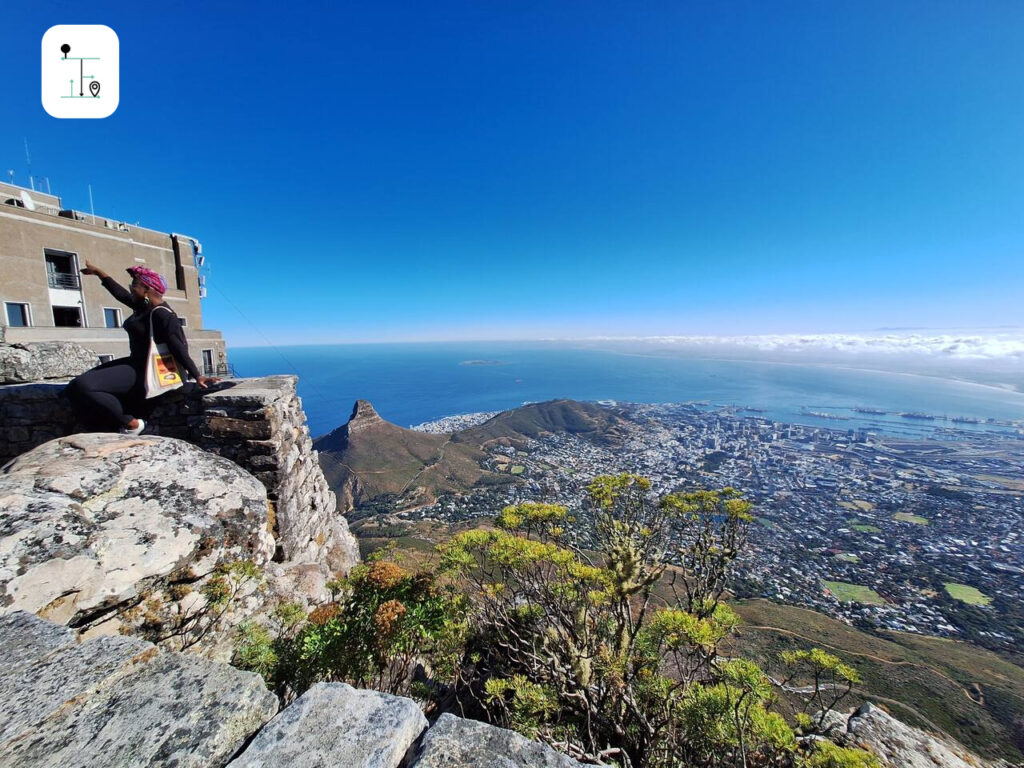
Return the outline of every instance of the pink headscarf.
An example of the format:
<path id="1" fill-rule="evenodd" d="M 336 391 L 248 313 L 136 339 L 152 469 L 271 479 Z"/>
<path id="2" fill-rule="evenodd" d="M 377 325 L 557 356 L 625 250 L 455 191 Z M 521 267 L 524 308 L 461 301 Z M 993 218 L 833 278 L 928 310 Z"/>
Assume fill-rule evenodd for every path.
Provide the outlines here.
<path id="1" fill-rule="evenodd" d="M 167 283 L 163 276 L 152 270 L 142 266 L 128 267 L 126 271 L 134 278 L 150 289 L 162 295 L 167 292 Z"/>

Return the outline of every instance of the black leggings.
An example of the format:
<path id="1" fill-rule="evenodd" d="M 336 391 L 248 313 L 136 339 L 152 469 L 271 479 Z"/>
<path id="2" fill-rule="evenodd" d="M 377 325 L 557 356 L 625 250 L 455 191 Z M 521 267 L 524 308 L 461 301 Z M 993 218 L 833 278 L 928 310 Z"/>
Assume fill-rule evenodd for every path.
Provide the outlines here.
<path id="1" fill-rule="evenodd" d="M 90 429 L 98 431 L 112 431 L 128 425 L 135 417 L 125 409 L 143 412 L 145 403 L 141 388 L 140 375 L 127 357 L 105 363 L 73 379 L 68 385 L 64 393 L 70 401 L 77 418 Z"/>

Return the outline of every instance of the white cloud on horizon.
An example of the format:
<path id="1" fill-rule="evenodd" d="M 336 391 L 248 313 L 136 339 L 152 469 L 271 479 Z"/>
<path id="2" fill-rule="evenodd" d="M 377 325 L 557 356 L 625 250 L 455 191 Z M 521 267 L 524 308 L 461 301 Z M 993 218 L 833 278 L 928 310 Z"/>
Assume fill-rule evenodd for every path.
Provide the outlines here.
<path id="1" fill-rule="evenodd" d="M 589 337 L 585 341 L 628 342 L 685 348 L 738 348 L 768 353 L 822 353 L 902 355 L 924 356 L 935 359 L 971 361 L 1024 361 L 1024 330 L 1015 329 L 1008 331 L 976 332 L 916 332 L 875 334 L 791 334 L 720 336 Z"/>

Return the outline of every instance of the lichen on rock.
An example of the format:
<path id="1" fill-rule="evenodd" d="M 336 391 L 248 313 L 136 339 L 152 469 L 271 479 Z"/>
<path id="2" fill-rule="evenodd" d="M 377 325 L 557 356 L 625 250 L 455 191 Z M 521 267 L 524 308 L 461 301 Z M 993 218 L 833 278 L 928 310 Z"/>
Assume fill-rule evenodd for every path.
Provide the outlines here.
<path id="1" fill-rule="evenodd" d="M 267 492 L 258 481 L 233 463 L 178 440 L 154 437 L 129 437 L 107 434 L 79 434 L 51 441 L 11 461 L 0 476 L 0 611 L 25 610 L 84 631 L 103 625 L 105 634 L 138 628 L 138 609 L 153 611 L 157 600 L 168 616 L 186 617 L 204 606 L 196 602 L 209 580 L 223 576 L 223 570 L 236 562 L 268 563 L 274 551 L 274 538 L 267 532 Z"/>

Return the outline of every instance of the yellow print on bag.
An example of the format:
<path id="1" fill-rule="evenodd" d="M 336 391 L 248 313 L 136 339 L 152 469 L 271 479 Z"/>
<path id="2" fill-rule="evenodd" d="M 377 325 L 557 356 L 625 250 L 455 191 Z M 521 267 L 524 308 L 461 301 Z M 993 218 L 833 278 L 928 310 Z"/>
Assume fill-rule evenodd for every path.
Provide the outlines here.
<path id="1" fill-rule="evenodd" d="M 176 362 L 172 355 L 154 355 L 154 364 L 158 381 L 162 387 L 171 386 L 180 382 L 180 376 L 178 371 Z"/>

